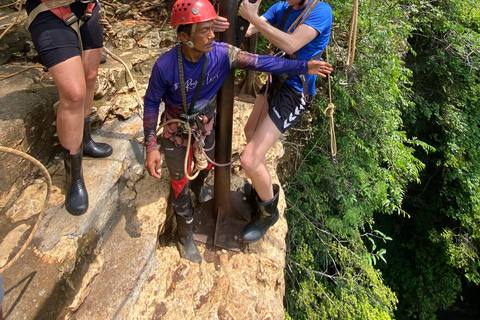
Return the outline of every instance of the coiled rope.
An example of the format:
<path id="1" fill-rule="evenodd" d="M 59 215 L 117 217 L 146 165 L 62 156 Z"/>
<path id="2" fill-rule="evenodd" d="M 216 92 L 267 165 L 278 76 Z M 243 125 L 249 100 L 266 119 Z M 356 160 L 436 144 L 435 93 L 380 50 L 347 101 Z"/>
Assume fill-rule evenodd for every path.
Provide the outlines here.
<path id="1" fill-rule="evenodd" d="M 6 270 L 17 261 L 24 252 L 32 240 L 43 218 L 44 218 L 47 207 L 49 201 L 52 188 L 52 183 L 51 178 L 46 168 L 37 160 L 31 156 L 23 152 L 13 149 L 1 146 L 0 147 L 0 152 L 3 152 L 16 155 L 21 157 L 29 161 L 37 167 L 42 173 L 47 183 L 47 192 L 45 200 L 41 211 L 38 217 L 37 221 L 32 230 L 29 236 L 26 241 L 21 248 L 14 257 L 7 264 L 0 268 L 0 274 Z"/>

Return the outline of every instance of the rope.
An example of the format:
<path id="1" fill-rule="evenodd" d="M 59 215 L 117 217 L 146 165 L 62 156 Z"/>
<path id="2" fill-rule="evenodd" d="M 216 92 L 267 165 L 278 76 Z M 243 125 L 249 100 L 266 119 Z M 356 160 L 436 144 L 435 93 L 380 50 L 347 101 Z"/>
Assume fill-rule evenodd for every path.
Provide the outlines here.
<path id="1" fill-rule="evenodd" d="M 15 5 L 17 3 L 13 2 L 12 3 L 0 6 L 0 9 Z"/>
<path id="2" fill-rule="evenodd" d="M 8 28 L 0 35 L 0 41 L 6 33 L 16 24 L 19 18 L 22 8 L 23 4 L 23 0 L 19 0 L 15 3 L 19 3 L 18 13 L 17 14 L 14 21 L 10 24 Z"/>
<path id="3" fill-rule="evenodd" d="M 191 176 L 188 172 L 189 155 L 191 146 L 192 138 L 192 129 L 188 126 L 186 126 L 187 132 L 188 132 L 187 147 L 184 163 L 184 174 L 189 180 L 193 180 L 197 177 L 201 170 L 205 169 L 207 166 L 207 161 L 211 163 L 215 166 L 221 167 L 225 167 L 230 165 L 237 161 L 241 156 L 243 152 L 238 155 L 235 159 L 228 163 L 223 164 L 217 163 L 211 159 L 207 156 L 206 151 L 211 151 L 215 144 L 211 148 L 207 149 L 201 148 L 199 147 L 195 148 L 194 154 L 196 161 L 194 165 L 192 162 L 192 166 L 190 169 L 195 173 Z M 178 119 L 171 119 L 161 124 L 157 129 L 157 138 L 160 134 L 160 130 L 167 125 L 174 122 L 182 124 L 186 124 L 186 122 L 182 120 Z M 198 142 L 198 138 L 194 135 L 195 138 Z M 200 150 L 203 157 L 200 157 Z M 205 157 L 206 161 L 201 158 Z"/>
<path id="4" fill-rule="evenodd" d="M 328 80 L 329 98 L 329 103 L 327 107 L 324 111 L 324 114 L 329 117 L 330 130 L 331 142 L 331 148 L 332 158 L 334 162 L 336 162 L 337 148 L 336 142 L 336 138 L 334 124 L 334 112 L 335 106 L 332 101 L 331 79 L 330 75 L 327 75 Z M 327 47 L 325 51 L 326 51 L 326 59 L 329 63 L 328 47 Z"/>
<path id="5" fill-rule="evenodd" d="M 318 0 L 313 0 L 313 1 L 309 3 L 306 7 L 304 11 L 305 13 L 298 16 L 294 22 L 292 23 L 287 31 L 287 32 L 289 35 L 294 26 L 296 28 L 302 24 L 307 18 L 313 10 L 318 2 L 320 1 Z M 302 20 L 298 23 L 298 22 L 302 16 L 303 16 Z"/>
<path id="6" fill-rule="evenodd" d="M 127 73 L 132 81 L 133 86 L 135 91 L 137 100 L 138 100 L 139 105 L 143 110 L 143 102 L 138 91 L 135 81 L 128 67 L 124 61 L 109 50 L 105 47 L 103 47 L 103 50 L 108 54 L 115 60 L 119 62 L 124 66 Z M 138 112 L 138 115 L 142 118 L 140 114 Z"/>
<path id="7" fill-rule="evenodd" d="M 339 75 L 339 84 L 343 86 L 349 85 L 355 75 L 356 71 L 353 65 L 354 60 L 355 56 L 356 44 L 357 29 L 358 19 L 358 0 L 354 0 L 349 33 L 347 41 L 347 52 L 346 63 Z M 341 79 L 344 75 L 347 79 L 347 82 L 342 82 Z M 347 71 L 352 69 L 349 78 L 347 75 Z"/>
<path id="8" fill-rule="evenodd" d="M 47 170 L 39 161 L 27 154 L 23 152 L 13 149 L 1 146 L 0 147 L 0 152 L 4 152 L 16 155 L 22 157 L 26 159 L 39 168 L 45 178 L 47 182 L 47 192 L 46 196 L 41 213 L 39 215 L 37 221 L 32 230 L 29 236 L 26 241 L 22 247 L 17 253 L 12 260 L 2 267 L 0 267 L 0 274 L 6 270 L 17 261 L 24 252 L 32 240 L 34 235 L 39 227 L 40 223 L 44 217 L 45 213 L 50 197 L 52 187 L 52 183 L 51 178 Z"/>
<path id="9" fill-rule="evenodd" d="M 140 109 L 143 109 L 143 102 L 138 91 L 134 78 L 125 62 L 119 57 L 106 48 L 106 44 L 110 41 L 115 34 L 113 28 L 107 19 L 104 11 L 102 9 L 100 17 L 99 22 L 108 36 L 107 40 L 103 43 L 105 43 L 103 50 L 108 54 L 115 60 L 121 63 L 124 67 L 126 71 L 132 82 L 138 102 Z M 139 114 L 141 113 L 137 113 L 141 118 L 143 117 Z"/>
<path id="10" fill-rule="evenodd" d="M 28 70 L 36 68 L 40 68 L 45 69 L 45 67 L 41 65 L 33 65 L 35 66 L 31 66 L 24 69 L 16 72 L 12 74 L 4 76 L 0 76 L 0 79 L 6 79 L 17 75 Z"/>
<path id="11" fill-rule="evenodd" d="M 349 36 L 347 41 L 348 45 L 346 63 L 346 67 L 351 68 L 353 65 L 355 55 L 356 45 L 357 26 L 358 18 L 358 0 L 354 0 L 351 20 Z"/>

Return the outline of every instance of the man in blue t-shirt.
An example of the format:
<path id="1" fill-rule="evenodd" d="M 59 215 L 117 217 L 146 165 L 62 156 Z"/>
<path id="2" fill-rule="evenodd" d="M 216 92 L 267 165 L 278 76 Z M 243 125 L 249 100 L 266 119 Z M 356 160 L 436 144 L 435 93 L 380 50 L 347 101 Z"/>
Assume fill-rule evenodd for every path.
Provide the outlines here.
<path id="1" fill-rule="evenodd" d="M 268 151 L 287 129 L 295 125 L 311 102 L 311 98 L 315 93 L 315 86 L 316 76 L 312 75 L 305 76 L 303 82 L 300 76 L 288 77 L 275 73 L 267 94 L 265 94 L 265 86 L 257 97 L 252 112 L 244 129 L 247 141 L 247 145 L 242 156 L 242 166 L 254 185 L 248 185 L 249 192 L 248 197 L 251 205 L 256 213 L 252 222 L 248 224 L 242 232 L 242 239 L 248 243 L 258 241 L 279 218 L 279 213 L 277 207 L 279 190 L 279 186 L 272 184 L 271 176 L 265 163 L 265 157 Z M 275 4 L 261 17 L 257 14 L 260 1 L 252 4 L 247 0 L 240 5 L 239 10 L 240 15 L 251 23 L 246 36 L 259 32 L 268 40 L 275 45 L 286 58 L 302 60 L 319 60 L 329 41 L 332 22 L 332 10 L 328 4 L 314 0 L 296 0 L 282 1 Z M 264 96 L 268 96 L 266 102 Z"/>
<path id="2" fill-rule="evenodd" d="M 159 115 L 159 105 L 163 101 L 165 105 L 165 110 L 161 118 L 164 128 L 161 146 L 171 178 L 171 200 L 177 223 L 177 246 L 182 257 L 194 262 L 201 263 L 201 257 L 194 241 L 192 232 L 194 212 L 190 195 L 190 187 L 202 200 L 201 191 L 197 188 L 202 185 L 207 173 L 201 166 L 198 176 L 191 182 L 195 175 L 191 171 L 191 163 L 200 164 L 203 160 L 197 158 L 198 150 L 204 145 L 203 151 L 212 159 L 214 150 L 216 95 L 230 70 L 237 68 L 271 72 L 320 75 L 324 77 L 332 71 L 330 64 L 318 61 L 299 61 L 282 59 L 274 57 L 251 54 L 228 44 L 215 42 L 214 27 L 217 16 L 212 4 L 207 0 L 179 0 L 173 5 L 171 26 L 178 26 L 177 33 L 181 43 L 160 56 L 153 67 L 144 101 L 144 130 L 147 155 L 145 165 L 150 175 L 156 178 L 161 178 L 161 158 L 157 144 L 157 126 Z M 188 143 L 188 126 L 192 129 L 196 141 L 193 145 Z M 193 156 L 189 153 L 187 158 L 187 150 L 196 149 Z M 184 125 L 182 121 L 188 122 L 189 126 Z"/>

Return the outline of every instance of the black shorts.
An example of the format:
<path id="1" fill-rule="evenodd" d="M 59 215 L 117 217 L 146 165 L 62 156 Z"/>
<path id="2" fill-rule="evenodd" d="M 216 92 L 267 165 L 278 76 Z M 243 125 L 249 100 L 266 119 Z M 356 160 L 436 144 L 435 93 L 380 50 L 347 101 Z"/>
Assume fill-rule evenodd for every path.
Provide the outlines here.
<path id="1" fill-rule="evenodd" d="M 73 57 L 81 55 L 77 34 L 72 27 L 66 25 L 63 21 L 50 11 L 46 11 L 39 14 L 30 25 L 32 40 L 43 64 L 48 68 L 52 67 L 59 63 L 67 60 Z M 83 48 L 84 51 L 103 47 L 103 29 L 99 22 L 99 6 L 97 5 L 93 11 L 92 17 L 85 22 L 80 29 Z M 72 3 L 72 12 L 79 12 L 74 8 Z M 77 16 L 81 17 L 81 9 Z"/>
<path id="2" fill-rule="evenodd" d="M 281 133 L 285 133 L 288 129 L 296 124 L 311 103 L 311 100 L 307 100 L 302 92 L 297 90 L 289 84 L 285 83 L 278 88 L 278 79 L 273 76 L 273 82 L 268 84 L 268 93 L 267 100 L 269 104 L 269 108 L 268 112 L 269 116 Z M 265 84 L 260 91 L 260 93 L 265 94 L 266 86 Z"/>

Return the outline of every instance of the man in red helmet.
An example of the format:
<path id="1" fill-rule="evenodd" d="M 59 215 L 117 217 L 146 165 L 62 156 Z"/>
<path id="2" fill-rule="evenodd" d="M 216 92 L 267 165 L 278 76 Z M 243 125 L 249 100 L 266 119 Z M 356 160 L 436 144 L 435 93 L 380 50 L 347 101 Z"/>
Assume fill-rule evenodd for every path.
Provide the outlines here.
<path id="1" fill-rule="evenodd" d="M 211 165 L 200 167 L 197 178 L 190 182 L 191 164 L 198 165 L 201 161 L 195 152 L 195 158 L 191 154 L 193 149 L 202 150 L 211 158 L 214 154 L 216 95 L 230 70 L 236 68 L 274 72 L 286 72 L 296 74 L 314 74 L 324 77 L 332 71 L 330 64 L 318 61 L 296 61 L 247 53 L 229 44 L 214 42 L 214 27 L 217 16 L 212 4 L 207 0 L 178 0 L 172 10 L 171 24 L 178 27 L 177 32 L 180 44 L 160 56 L 154 65 L 145 98 L 144 119 L 145 142 L 147 151 L 145 165 L 150 175 L 156 178 L 161 178 L 161 157 L 158 149 L 156 131 L 159 113 L 159 105 L 163 101 L 166 106 L 161 118 L 162 123 L 168 122 L 164 128 L 161 146 L 171 178 L 171 199 L 177 222 L 177 246 L 182 257 L 197 263 L 201 263 L 201 256 L 193 239 L 192 226 L 194 212 L 190 195 L 190 187 L 200 201 L 205 200 L 202 195 L 201 187 Z M 189 145 L 188 130 L 195 138 L 195 143 Z"/>

